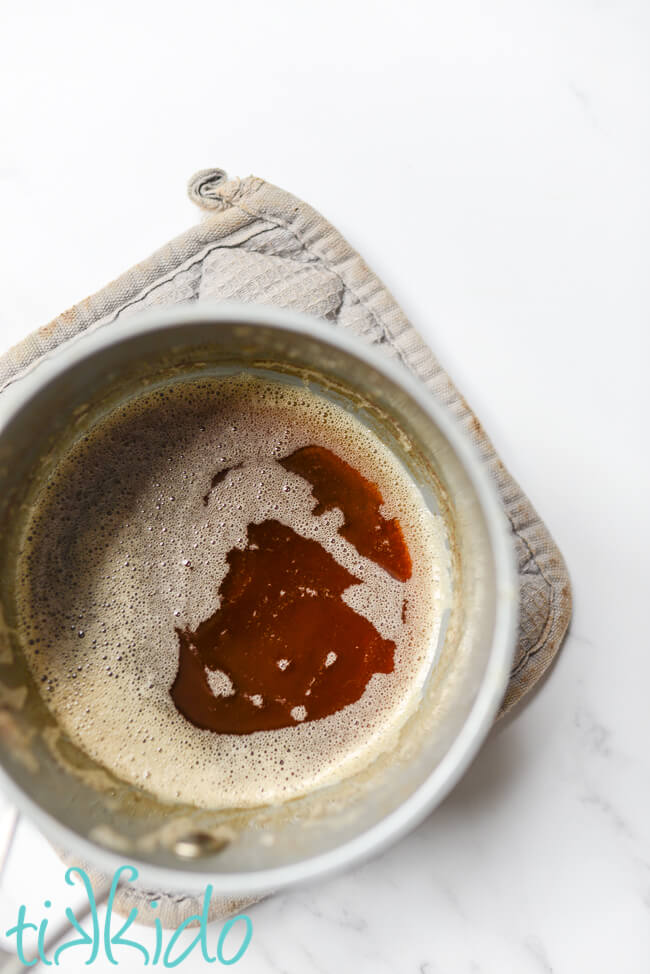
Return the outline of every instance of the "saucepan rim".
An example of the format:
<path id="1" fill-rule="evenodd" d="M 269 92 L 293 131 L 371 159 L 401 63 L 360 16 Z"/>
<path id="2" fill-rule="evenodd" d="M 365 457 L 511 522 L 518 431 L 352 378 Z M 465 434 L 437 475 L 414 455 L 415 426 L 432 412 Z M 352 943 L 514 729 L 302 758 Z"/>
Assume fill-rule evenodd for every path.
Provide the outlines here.
<path id="1" fill-rule="evenodd" d="M 190 863 L 178 868 L 152 864 L 112 851 L 70 829 L 28 796 L 0 766 L 0 782 L 9 799 L 58 845 L 110 874 L 127 862 L 137 867 L 141 881 L 154 888 L 194 890 L 209 882 L 217 894 L 239 894 L 272 891 L 329 874 L 358 863 L 383 850 L 413 828 L 444 799 L 470 765 L 489 732 L 505 692 L 513 660 L 518 616 L 518 589 L 511 532 L 496 489 L 474 445 L 449 410 L 435 399 L 424 383 L 398 361 L 357 336 L 304 313 L 272 307 L 224 302 L 204 301 L 145 312 L 86 330 L 48 353 L 7 386 L 0 397 L 0 442 L 5 428 L 36 393 L 71 368 L 117 344 L 168 329 L 201 324 L 262 326 L 283 331 L 297 332 L 364 362 L 401 388 L 419 406 L 448 441 L 462 465 L 476 495 L 484 517 L 495 568 L 496 587 L 494 632 L 486 669 L 469 715 L 439 764 L 403 803 L 361 834 L 325 852 L 288 864 L 267 869 L 228 873 L 193 870 Z"/>

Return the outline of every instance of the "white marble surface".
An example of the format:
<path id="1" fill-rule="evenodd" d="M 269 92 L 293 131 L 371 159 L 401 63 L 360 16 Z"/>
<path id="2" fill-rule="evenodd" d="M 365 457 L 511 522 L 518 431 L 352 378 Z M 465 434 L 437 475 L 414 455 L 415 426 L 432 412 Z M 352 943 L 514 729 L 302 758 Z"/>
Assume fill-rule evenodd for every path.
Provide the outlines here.
<path id="1" fill-rule="evenodd" d="M 276 897 L 251 910 L 255 935 L 246 957 L 234 968 L 248 974 L 335 974 L 346 972 L 545 974 L 646 974 L 650 968 L 650 757 L 648 607 L 648 352 L 650 224 L 650 8 L 645 0 L 459 0 L 455 3 L 252 0 L 245 4 L 26 3 L 0 9 L 0 267 L 0 349 L 93 290 L 195 220 L 183 186 L 194 169 L 217 164 L 240 176 L 253 171 L 304 197 L 334 221 L 383 276 L 476 409 L 511 469 L 546 518 L 569 562 L 576 608 L 571 634 L 548 682 L 521 713 L 495 732 L 459 788 L 422 827 L 378 860 L 339 878 Z M 3 931 L 18 902 L 49 895 L 59 905 L 66 902 L 58 861 L 24 822 L 0 897 Z M 211 969 L 188 960 L 181 970 Z"/>

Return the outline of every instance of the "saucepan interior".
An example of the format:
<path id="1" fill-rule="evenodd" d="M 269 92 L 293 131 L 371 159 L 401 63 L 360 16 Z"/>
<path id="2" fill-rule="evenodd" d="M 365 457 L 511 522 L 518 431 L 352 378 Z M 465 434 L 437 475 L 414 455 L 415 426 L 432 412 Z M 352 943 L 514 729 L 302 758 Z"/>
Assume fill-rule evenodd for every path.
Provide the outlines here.
<path id="1" fill-rule="evenodd" d="M 144 881 L 166 889 L 201 889 L 209 880 L 217 891 L 233 893 L 274 888 L 333 870 L 371 854 L 410 828 L 443 798 L 470 762 L 487 733 L 505 690 L 513 653 L 517 598 L 508 530 L 493 489 L 476 455 L 457 424 L 399 362 L 326 324 L 284 310 L 201 304 L 119 320 L 67 343 L 15 381 L 0 398 L 0 758 L 7 791 L 53 840 L 76 856 L 111 871 L 125 862 L 136 864 Z M 275 807 L 221 811 L 164 803 L 109 776 L 55 729 L 27 666 L 15 627 L 15 576 L 20 530 L 35 492 L 64 450 L 110 410 L 157 384 L 195 377 L 229 375 L 244 371 L 288 383 L 304 384 L 351 410 L 389 446 L 446 524 L 454 587 L 436 662 L 428 678 L 419 707 L 402 728 L 397 745 L 362 771 L 340 783 Z"/>

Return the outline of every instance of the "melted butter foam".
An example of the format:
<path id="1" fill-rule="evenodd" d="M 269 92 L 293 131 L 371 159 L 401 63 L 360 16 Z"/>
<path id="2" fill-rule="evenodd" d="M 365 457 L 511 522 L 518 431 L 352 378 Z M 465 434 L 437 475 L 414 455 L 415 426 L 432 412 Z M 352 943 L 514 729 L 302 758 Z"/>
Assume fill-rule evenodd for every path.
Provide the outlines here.
<path id="1" fill-rule="evenodd" d="M 171 384 L 117 410 L 68 452 L 40 493 L 27 528 L 20 565 L 19 631 L 31 671 L 58 724 L 80 748 L 117 776 L 164 799 L 210 808 L 239 808 L 286 801 L 348 777 L 393 745 L 400 727 L 416 706 L 435 656 L 443 613 L 450 603 L 450 567 L 443 520 L 430 512 L 408 475 L 389 449 L 349 412 L 305 389 L 246 376 Z M 361 582 L 344 591 L 342 598 L 395 645 L 393 673 L 374 673 L 361 699 L 329 717 L 279 729 L 243 735 L 219 734 L 195 727 L 177 711 L 169 694 L 178 666 L 177 629 L 194 629 L 218 608 L 218 588 L 227 571 L 226 555 L 232 547 L 245 547 L 248 524 L 277 519 L 306 538 L 315 540 Z M 412 576 L 403 583 L 363 556 L 339 532 L 344 515 L 336 508 L 314 516 L 317 503 L 308 482 L 276 461 L 311 443 L 335 452 L 377 485 L 383 497 L 382 515 L 399 519 L 413 563 Z M 214 693 L 230 692 L 213 673 Z"/>

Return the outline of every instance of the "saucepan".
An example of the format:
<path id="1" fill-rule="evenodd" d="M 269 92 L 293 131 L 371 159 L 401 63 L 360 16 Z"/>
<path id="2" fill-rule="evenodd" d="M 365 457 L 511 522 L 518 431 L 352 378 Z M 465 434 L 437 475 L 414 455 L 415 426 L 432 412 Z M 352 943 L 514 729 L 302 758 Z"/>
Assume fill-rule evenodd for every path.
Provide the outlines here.
<path id="1" fill-rule="evenodd" d="M 339 870 L 380 851 L 416 825 L 441 802 L 475 757 L 495 718 L 508 681 L 516 634 L 518 594 L 510 531 L 494 487 L 473 446 L 451 414 L 394 356 L 328 323 L 285 309 L 200 302 L 131 316 L 95 328 L 61 345 L 14 381 L 0 396 L 0 785 L 13 803 L 60 848 L 109 875 L 126 862 L 135 866 L 147 888 L 197 893 L 210 883 L 217 894 L 246 894 L 275 890 Z M 33 491 L 69 438 L 93 426 L 106 409 L 150 389 L 153 383 L 193 376 L 230 374 L 244 371 L 305 385 L 351 410 L 389 446 L 446 525 L 453 570 L 452 596 L 439 651 L 415 711 L 404 724 L 394 747 L 350 778 L 288 803 L 245 810 L 202 809 L 162 802 L 126 783 L 103 784 L 105 776 L 69 740 L 52 747 L 52 718 L 27 667 L 16 629 L 15 565 L 18 530 Z"/>

